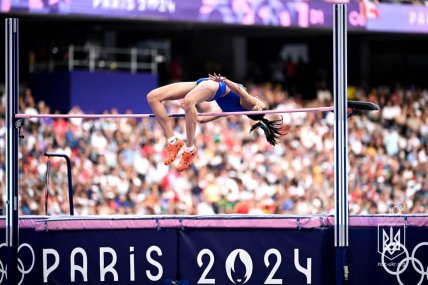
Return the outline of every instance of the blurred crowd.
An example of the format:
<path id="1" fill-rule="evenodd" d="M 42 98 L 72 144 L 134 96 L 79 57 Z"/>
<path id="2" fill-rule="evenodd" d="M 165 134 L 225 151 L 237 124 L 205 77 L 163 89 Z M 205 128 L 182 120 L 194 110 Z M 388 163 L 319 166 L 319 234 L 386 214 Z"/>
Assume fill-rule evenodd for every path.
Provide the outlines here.
<path id="1" fill-rule="evenodd" d="M 21 214 L 46 214 L 45 201 L 47 196 L 48 215 L 69 214 L 67 168 L 64 160 L 57 158 L 46 159 L 44 152 L 62 153 L 71 156 L 75 212 L 80 215 L 136 214 L 140 215 L 163 214 L 315 214 L 332 213 L 334 206 L 333 112 L 283 114 L 284 122 L 292 128 L 276 147 L 269 145 L 261 132 L 248 133 L 253 121 L 245 117 L 222 118 L 197 127 L 196 143 L 198 147 L 198 156 L 193 166 L 182 174 L 175 171 L 174 166 L 166 166 L 162 163 L 166 139 L 156 121 L 152 119 L 105 119 L 101 120 L 63 119 L 25 119 L 19 148 L 19 185 Z M 364 100 L 378 104 L 382 109 L 349 118 L 349 197 L 351 214 L 424 213 L 428 210 L 428 90 L 379 87 L 368 90 L 350 87 L 348 93 L 351 99 Z M 330 90 L 318 90 L 317 99 L 306 101 L 290 96 L 280 85 L 267 84 L 258 86 L 248 85 L 248 90 L 268 102 L 270 109 L 287 109 L 333 105 Z M 52 113 L 44 102 L 36 102 L 28 88 L 19 100 L 20 112 L 29 114 Z M 3 115 L 0 121 L 0 181 L 1 185 L 0 208 L 5 204 L 5 167 L 4 147 L 5 123 Z M 184 120 L 174 119 L 175 133 L 185 139 Z M 168 104 L 169 112 L 182 112 L 179 104 Z M 3 95 L 0 111 L 4 115 L 5 101 Z M 80 107 L 74 107 L 69 113 L 81 113 Z M 114 109 L 107 113 L 117 113 Z"/>

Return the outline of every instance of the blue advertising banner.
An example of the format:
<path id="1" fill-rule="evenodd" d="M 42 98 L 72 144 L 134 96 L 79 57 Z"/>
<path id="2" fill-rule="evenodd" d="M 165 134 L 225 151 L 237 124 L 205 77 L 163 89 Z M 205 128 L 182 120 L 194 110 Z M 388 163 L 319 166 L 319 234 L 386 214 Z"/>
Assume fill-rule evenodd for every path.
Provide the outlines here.
<path id="1" fill-rule="evenodd" d="M 67 220 L 55 219 L 21 221 L 20 240 L 17 263 L 20 284 L 171 284 L 172 279 L 183 285 L 208 284 L 235 285 L 288 284 L 298 285 L 311 284 L 334 284 L 336 269 L 335 260 L 334 233 L 330 218 L 322 220 L 318 217 L 308 218 L 303 222 L 292 218 L 282 219 L 270 219 L 236 220 L 180 218 L 77 218 Z M 428 280 L 428 217 L 404 218 L 351 217 L 348 278 L 348 285 L 370 285 L 387 284 L 391 285 L 426 284 Z M 0 219 L 0 284 L 7 284 L 4 219 Z"/>
<path id="2" fill-rule="evenodd" d="M 332 18 L 332 3 L 325 1 L 317 1 L 253 0 L 191 0 L 187 1 L 181 0 L 53 0 L 49 1 L 41 0 L 0 0 L 1 12 L 17 12 L 21 13 L 67 15 L 113 17 L 167 21 L 171 20 L 178 21 L 204 22 L 249 25 L 265 25 L 287 27 L 312 28 L 331 28 Z M 356 1 L 349 1 L 348 8 L 349 27 L 354 28 L 362 28 L 365 22 L 360 13 L 360 4 Z"/>
<path id="3" fill-rule="evenodd" d="M 332 1 L 244 0 L 97 0 L 0 0 L 0 12 L 7 13 L 24 13 L 49 15 L 80 16 L 137 19 L 164 21 L 183 21 L 207 23 L 216 23 L 250 25 L 264 25 L 284 27 L 307 28 L 326 28 L 331 29 L 333 20 L 332 11 Z M 348 26 L 350 30 L 363 29 L 371 31 L 414 33 L 428 33 L 428 7 L 413 5 L 382 3 L 375 1 L 362 1 L 351 0 L 347 1 L 339 1 L 348 4 Z"/>
<path id="4" fill-rule="evenodd" d="M 374 31 L 399 32 L 414 33 L 428 33 L 428 7 L 413 5 L 394 5 L 386 3 L 380 3 L 373 7 L 374 13 L 368 15 L 369 17 L 367 24 L 367 30 Z"/>
<path id="5" fill-rule="evenodd" d="M 353 228 L 350 232 L 350 239 L 351 245 L 349 249 L 350 272 L 351 272 L 350 284 L 424 284 L 428 284 L 428 228 L 406 226 L 405 222 L 400 225 L 394 223 L 394 225 L 386 224 L 380 224 L 375 227 Z"/>
<path id="6" fill-rule="evenodd" d="M 186 266 L 180 266 L 182 278 L 189 280 L 191 284 L 221 284 L 225 285 L 246 284 L 334 284 L 334 255 L 330 254 L 334 252 L 333 235 L 332 229 L 316 229 L 294 230 L 289 229 L 267 230 L 260 229 L 220 230 L 211 229 L 205 230 L 186 230 L 180 233 L 180 262 Z"/>
<path id="7" fill-rule="evenodd" d="M 18 267 L 20 284 L 33 285 L 38 284 L 164 284 L 164 278 L 176 279 L 177 273 L 177 233 L 173 230 L 153 230 L 75 231 L 37 232 L 28 229 L 20 230 L 20 246 L 18 252 Z M 0 284 L 7 284 L 5 252 L 4 231 L 0 231 Z"/>

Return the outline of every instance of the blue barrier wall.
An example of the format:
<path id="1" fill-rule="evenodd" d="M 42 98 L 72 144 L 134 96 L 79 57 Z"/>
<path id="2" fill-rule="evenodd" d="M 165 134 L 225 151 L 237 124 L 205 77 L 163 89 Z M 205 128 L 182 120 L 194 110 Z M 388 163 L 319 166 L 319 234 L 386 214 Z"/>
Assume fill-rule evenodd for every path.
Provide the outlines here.
<path id="1" fill-rule="evenodd" d="M 105 218 L 101 221 L 94 218 L 76 218 L 67 221 L 45 220 L 21 224 L 18 267 L 21 284 L 162 284 L 169 280 L 181 280 L 188 284 L 256 285 L 269 284 L 317 285 L 334 284 L 335 276 L 334 234 L 333 227 L 325 224 L 309 228 L 299 227 L 289 228 L 290 224 L 282 228 L 219 227 L 219 223 L 213 227 L 216 221 L 205 222 L 209 227 L 190 228 L 180 221 L 176 223 L 156 219 L 141 221 L 135 218 Z M 367 219 L 370 226 L 350 226 L 349 266 L 349 285 L 408 284 L 426 284 L 428 275 L 428 216 L 412 224 L 396 218 L 393 223 Z M 6 284 L 6 264 L 4 224 L 0 218 L 0 284 Z M 267 227 L 273 221 L 263 220 Z M 234 221 L 219 221 L 225 225 Z"/>
<path id="2" fill-rule="evenodd" d="M 156 75 L 140 73 L 135 74 L 120 72 L 96 72 L 92 73 L 87 71 L 75 71 L 71 72 L 59 72 L 35 74 L 30 75 L 29 86 L 32 90 L 33 94 L 37 100 L 44 100 L 48 105 L 52 107 L 53 111 L 58 110 L 62 113 L 66 113 L 74 106 L 78 106 L 86 113 L 98 113 L 115 108 L 121 113 L 131 110 L 134 113 L 151 113 L 151 110 L 147 102 L 146 97 L 147 93 L 158 86 L 158 79 Z"/>

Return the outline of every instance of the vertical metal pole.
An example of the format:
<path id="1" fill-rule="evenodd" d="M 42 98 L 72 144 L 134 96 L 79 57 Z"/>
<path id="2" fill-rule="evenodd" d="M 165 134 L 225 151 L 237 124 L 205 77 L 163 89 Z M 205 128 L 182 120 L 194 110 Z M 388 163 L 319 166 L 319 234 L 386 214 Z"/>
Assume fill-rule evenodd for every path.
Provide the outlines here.
<path id="1" fill-rule="evenodd" d="M 334 229 L 336 253 L 336 284 L 344 284 L 348 278 L 347 249 L 349 244 L 348 237 L 349 226 L 348 195 L 348 169 L 348 139 L 347 116 L 347 6 L 344 4 L 333 4 L 333 45 L 334 85 L 334 110 L 335 114 L 334 129 L 334 138 L 335 142 L 334 153 L 334 157 L 335 165 L 334 169 L 335 217 L 335 225 Z"/>
<path id="2" fill-rule="evenodd" d="M 131 73 L 134 74 L 137 72 L 138 66 L 137 48 L 131 48 Z"/>
<path id="3" fill-rule="evenodd" d="M 65 156 L 66 161 L 67 165 L 67 169 L 68 185 L 68 195 L 70 211 L 70 215 L 73 216 L 74 216 L 74 212 L 73 193 L 72 179 L 71 168 L 71 162 L 69 157 L 67 156 Z"/>
<path id="4" fill-rule="evenodd" d="M 74 45 L 69 45 L 68 50 L 68 71 L 73 71 L 74 67 Z"/>
<path id="5" fill-rule="evenodd" d="M 91 44 L 89 48 L 89 68 L 90 72 L 94 72 L 95 70 L 95 46 Z"/>
<path id="6" fill-rule="evenodd" d="M 151 63 L 151 73 L 156 75 L 158 73 L 157 60 L 157 50 L 153 49 L 151 51 L 152 62 Z"/>
<path id="7" fill-rule="evenodd" d="M 5 56 L 6 68 L 5 72 L 6 98 L 6 141 L 5 146 L 6 154 L 6 177 L 5 177 L 7 197 L 6 208 L 6 245 L 8 253 L 7 262 L 7 280 L 8 284 L 18 284 L 17 273 L 17 252 L 19 240 L 18 233 L 18 134 L 18 130 L 15 125 L 15 115 L 18 111 L 19 65 L 19 55 L 18 51 L 19 41 L 18 35 L 19 23 L 18 19 L 14 18 L 7 18 L 5 21 Z"/>

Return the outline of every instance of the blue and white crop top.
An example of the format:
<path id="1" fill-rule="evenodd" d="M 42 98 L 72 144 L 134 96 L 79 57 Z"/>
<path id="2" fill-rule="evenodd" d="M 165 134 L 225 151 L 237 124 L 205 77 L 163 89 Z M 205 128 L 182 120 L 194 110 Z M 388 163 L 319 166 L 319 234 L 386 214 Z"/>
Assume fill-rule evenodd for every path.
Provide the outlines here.
<path id="1" fill-rule="evenodd" d="M 231 112 L 248 111 L 242 107 L 240 101 L 240 96 L 231 90 L 226 94 L 222 97 L 223 94 L 226 90 L 226 84 L 223 82 L 219 82 L 219 87 L 214 97 L 211 101 L 215 101 L 224 112 Z M 197 84 L 210 79 L 207 78 L 201 78 L 196 81 Z"/>

